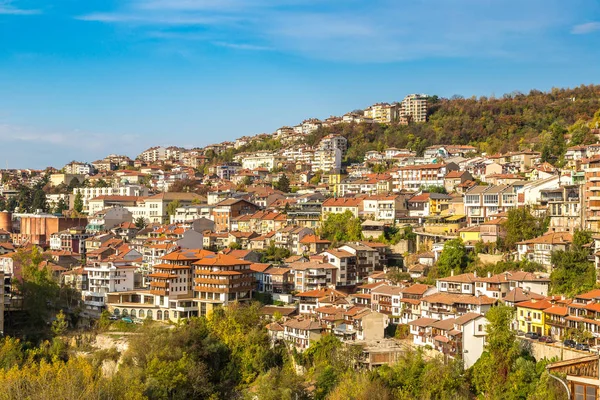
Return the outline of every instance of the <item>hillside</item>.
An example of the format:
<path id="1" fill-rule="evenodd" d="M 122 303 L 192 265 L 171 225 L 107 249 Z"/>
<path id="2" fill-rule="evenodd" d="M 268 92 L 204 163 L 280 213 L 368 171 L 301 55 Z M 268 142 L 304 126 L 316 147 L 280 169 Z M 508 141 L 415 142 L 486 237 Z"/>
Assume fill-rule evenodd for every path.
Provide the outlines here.
<path id="1" fill-rule="evenodd" d="M 587 125 L 595 117 L 600 121 L 600 85 L 581 86 L 571 89 L 553 89 L 548 92 L 533 90 L 527 94 L 517 93 L 506 94 L 500 98 L 475 97 L 467 99 L 456 97 L 449 99 L 442 99 L 433 96 L 428 112 L 428 122 L 421 124 L 402 125 L 358 124 L 343 124 L 322 128 L 307 137 L 308 144 L 314 144 L 324 136 L 332 133 L 343 134 L 349 141 L 349 148 L 346 161 L 361 161 L 365 152 L 371 150 L 382 150 L 386 147 L 408 147 L 420 153 L 425 147 L 435 144 L 471 144 L 488 153 L 502 152 L 530 148 L 542 151 L 545 145 L 549 153 L 563 152 L 565 143 L 556 144 L 556 137 L 568 132 L 574 135 L 574 144 L 594 141 Z"/>

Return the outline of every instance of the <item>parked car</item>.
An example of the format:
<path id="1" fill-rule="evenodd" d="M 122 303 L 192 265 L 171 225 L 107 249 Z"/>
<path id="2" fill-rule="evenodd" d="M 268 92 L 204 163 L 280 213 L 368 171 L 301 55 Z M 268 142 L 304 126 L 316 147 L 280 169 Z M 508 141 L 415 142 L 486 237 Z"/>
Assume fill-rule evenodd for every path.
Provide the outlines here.
<path id="1" fill-rule="evenodd" d="M 563 342 L 563 345 L 566 347 L 575 348 L 576 344 L 575 340 L 567 339 Z"/>
<path id="2" fill-rule="evenodd" d="M 548 343 L 552 343 L 555 341 L 549 336 L 540 336 L 540 338 L 538 340 L 541 342 Z"/>
<path id="3" fill-rule="evenodd" d="M 133 318 L 133 323 L 138 324 L 143 324 L 143 320 L 139 318 Z"/>
<path id="4" fill-rule="evenodd" d="M 519 330 L 516 332 L 517 336 L 524 336 L 526 333 L 524 331 L 520 330 Z"/>
<path id="5" fill-rule="evenodd" d="M 539 339 L 540 336 L 537 333 L 533 332 L 527 332 L 525 336 L 525 337 L 530 339 L 535 340 Z"/>
<path id="6" fill-rule="evenodd" d="M 131 318 L 127 317 L 123 317 L 121 320 L 127 323 L 133 323 L 133 320 Z"/>
<path id="7" fill-rule="evenodd" d="M 590 351 L 590 349 L 589 345 L 579 343 L 581 344 L 577 344 L 575 348 L 578 350 L 585 351 Z"/>

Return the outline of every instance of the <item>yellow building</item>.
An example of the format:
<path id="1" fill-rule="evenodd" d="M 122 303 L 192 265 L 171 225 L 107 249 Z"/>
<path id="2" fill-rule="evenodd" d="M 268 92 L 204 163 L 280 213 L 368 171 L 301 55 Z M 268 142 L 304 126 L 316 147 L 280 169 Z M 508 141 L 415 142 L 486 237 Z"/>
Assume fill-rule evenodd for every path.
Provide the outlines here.
<path id="1" fill-rule="evenodd" d="M 446 194 L 436 193 L 429 193 L 429 206 L 430 214 L 434 214 L 438 215 L 443 213 L 449 209 L 449 203 L 452 197 Z"/>
<path id="2" fill-rule="evenodd" d="M 552 307 L 552 304 L 546 300 L 532 300 L 518 303 L 516 304 L 517 310 L 517 317 L 518 329 L 525 332 L 533 332 L 539 335 L 548 335 L 550 330 L 550 326 L 546 324 L 544 310 Z"/>
<path id="3" fill-rule="evenodd" d="M 459 232 L 461 238 L 463 242 L 479 242 L 481 239 L 480 231 L 480 227 L 478 226 L 474 226 L 472 227 L 468 227 L 460 229 Z"/>
<path id="4" fill-rule="evenodd" d="M 449 216 L 436 216 L 426 217 L 423 226 L 423 231 L 427 233 L 435 234 L 440 235 L 457 235 L 460 230 L 465 227 L 466 223 L 466 217 L 463 215 L 453 215 Z"/>

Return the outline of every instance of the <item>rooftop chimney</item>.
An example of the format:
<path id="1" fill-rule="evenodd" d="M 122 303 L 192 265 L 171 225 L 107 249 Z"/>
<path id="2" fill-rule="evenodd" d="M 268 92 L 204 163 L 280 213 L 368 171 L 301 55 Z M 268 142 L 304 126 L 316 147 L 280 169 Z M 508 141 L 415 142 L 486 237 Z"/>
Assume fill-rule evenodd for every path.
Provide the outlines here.
<path id="1" fill-rule="evenodd" d="M 492 275 L 491 271 L 488 271 L 487 276 L 489 278 L 491 278 Z"/>
<path id="2" fill-rule="evenodd" d="M 452 269 L 451 272 L 451 276 L 454 276 L 454 269 Z"/>
<path id="3" fill-rule="evenodd" d="M 477 277 L 477 271 L 475 270 L 473 274 L 474 274 L 474 277 Z"/>

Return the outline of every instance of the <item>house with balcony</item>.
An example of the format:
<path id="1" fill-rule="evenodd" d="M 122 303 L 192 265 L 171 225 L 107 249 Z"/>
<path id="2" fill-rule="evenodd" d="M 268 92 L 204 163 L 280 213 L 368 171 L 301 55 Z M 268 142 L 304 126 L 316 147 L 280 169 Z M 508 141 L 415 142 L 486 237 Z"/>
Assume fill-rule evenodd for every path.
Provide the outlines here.
<path id="1" fill-rule="evenodd" d="M 492 185 L 488 186 L 474 186 L 465 193 L 464 202 L 464 206 L 467 218 L 467 226 L 479 225 L 491 219 L 497 214 L 506 212 L 517 206 L 517 194 L 515 188 L 510 185 Z"/>
<path id="2" fill-rule="evenodd" d="M 290 319 L 283 324 L 284 331 L 283 333 L 283 337 L 286 342 L 301 352 L 307 349 L 311 343 L 318 341 L 321 337 L 324 331 L 324 327 L 318 322 L 308 318 L 298 317 L 299 318 Z"/>
<path id="3" fill-rule="evenodd" d="M 518 329 L 525 332 L 534 332 L 541 336 L 550 334 L 545 322 L 546 315 L 543 311 L 550 308 L 554 305 L 548 300 L 539 300 L 531 299 L 533 300 L 518 303 L 516 304 L 517 310 L 517 319 Z"/>
<path id="4" fill-rule="evenodd" d="M 475 296 L 464 294 L 437 293 L 421 298 L 421 313 L 423 317 L 438 319 L 454 318 L 471 312 L 480 314 L 484 314 L 499 301 L 485 296 Z"/>
<path id="5" fill-rule="evenodd" d="M 338 270 L 338 275 L 337 284 L 340 286 L 344 286 L 355 285 L 360 281 L 358 273 L 358 261 L 356 255 L 348 251 L 340 249 L 328 249 L 319 255 L 326 257 L 327 262 L 335 266 Z"/>
<path id="6" fill-rule="evenodd" d="M 402 288 L 401 286 L 381 285 L 371 291 L 371 309 L 389 316 L 391 322 L 397 324 L 401 322 L 402 306 L 401 302 L 402 294 L 401 295 Z"/>
<path id="7" fill-rule="evenodd" d="M 541 198 L 540 203 L 547 206 L 547 215 L 550 220 L 548 229 L 552 232 L 567 232 L 574 233 L 574 231 L 583 227 L 582 203 L 583 197 L 581 194 L 582 185 L 570 185 L 554 189 L 545 190 L 541 192 Z"/>
<path id="8" fill-rule="evenodd" d="M 317 261 L 311 261 L 309 262 L 294 262 L 289 264 L 289 268 L 293 277 L 294 290 L 302 292 L 317 290 L 321 288 L 327 288 L 331 286 L 336 286 L 338 282 L 338 267 L 329 263 L 325 263 Z"/>
<path id="9" fill-rule="evenodd" d="M 118 266 L 111 262 L 101 262 L 96 264 L 84 267 L 88 277 L 88 290 L 82 292 L 85 308 L 90 312 L 100 314 L 106 307 L 107 293 L 134 290 L 134 274 L 137 267 L 132 265 L 120 265 Z"/>
<path id="10" fill-rule="evenodd" d="M 536 262 L 547 268 L 550 273 L 552 268 L 551 257 L 553 252 L 560 250 L 566 251 L 570 248 L 573 238 L 572 234 L 567 232 L 551 232 L 539 237 L 517 243 L 517 256 L 519 260 L 526 259 Z"/>
<path id="11" fill-rule="evenodd" d="M 403 195 L 396 194 L 394 195 L 377 195 L 365 197 L 363 200 L 363 217 L 377 221 L 381 221 L 386 223 L 393 224 L 401 217 L 408 215 L 407 203 Z"/>
<path id="12" fill-rule="evenodd" d="M 323 287 L 298 293 L 295 297 L 299 299 L 299 314 L 315 314 L 315 310 L 324 304 L 329 304 L 334 305 L 340 302 L 345 304 L 348 309 L 350 304 L 344 299 L 348 296 L 344 293 L 328 287 Z"/>
<path id="13" fill-rule="evenodd" d="M 547 330 L 548 335 L 557 340 L 561 340 L 567 336 L 568 326 L 569 323 L 566 318 L 569 316 L 568 309 L 569 308 L 565 306 L 555 305 L 550 307 L 543 310 L 544 315 L 544 319 Z"/>
<path id="14" fill-rule="evenodd" d="M 339 250 L 347 251 L 356 257 L 357 282 L 365 281 L 370 274 L 376 270 L 382 270 L 383 266 L 380 262 L 380 255 L 378 251 L 366 245 L 359 242 L 352 243 L 348 243 L 340 247 Z"/>

